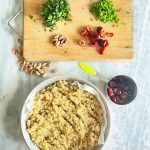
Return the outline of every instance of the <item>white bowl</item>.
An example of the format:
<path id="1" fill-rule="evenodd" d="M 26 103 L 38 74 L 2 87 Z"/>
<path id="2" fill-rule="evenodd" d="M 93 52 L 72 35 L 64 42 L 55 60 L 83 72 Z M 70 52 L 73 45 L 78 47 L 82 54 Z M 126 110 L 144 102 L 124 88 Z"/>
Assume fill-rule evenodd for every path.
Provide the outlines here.
<path id="1" fill-rule="evenodd" d="M 33 89 L 27 98 L 23 106 L 21 116 L 21 127 L 24 138 L 27 144 L 31 150 L 39 150 L 39 149 L 32 141 L 29 134 L 28 133 L 26 129 L 26 121 L 28 116 L 27 115 L 28 110 L 33 104 L 34 98 L 36 95 L 36 94 L 49 85 L 54 83 L 60 80 L 75 81 L 77 81 L 82 84 L 85 84 L 91 87 L 96 90 L 100 97 L 105 107 L 106 111 L 107 125 L 104 135 L 104 142 L 106 142 L 109 133 L 110 127 L 110 114 L 108 106 L 106 102 L 106 100 L 104 96 L 100 90 L 94 85 L 90 82 L 86 80 L 82 79 L 78 77 L 61 76 L 57 76 L 44 81 L 44 82 L 41 83 Z"/>

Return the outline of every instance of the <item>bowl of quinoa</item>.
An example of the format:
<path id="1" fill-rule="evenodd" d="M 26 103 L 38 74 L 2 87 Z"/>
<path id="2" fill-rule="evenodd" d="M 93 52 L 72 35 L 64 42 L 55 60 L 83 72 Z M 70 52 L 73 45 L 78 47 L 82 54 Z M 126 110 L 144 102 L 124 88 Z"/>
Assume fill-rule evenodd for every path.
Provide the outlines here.
<path id="1" fill-rule="evenodd" d="M 71 77 L 59 76 L 57 77 L 51 78 L 43 82 L 33 89 L 27 98 L 25 102 L 22 110 L 21 119 L 21 126 L 23 135 L 25 140 L 27 144 L 31 150 L 90 150 L 94 149 L 98 146 L 102 148 L 105 143 L 109 133 L 110 125 L 110 116 L 108 107 L 105 98 L 98 88 L 88 81 L 82 79 L 77 77 Z"/>

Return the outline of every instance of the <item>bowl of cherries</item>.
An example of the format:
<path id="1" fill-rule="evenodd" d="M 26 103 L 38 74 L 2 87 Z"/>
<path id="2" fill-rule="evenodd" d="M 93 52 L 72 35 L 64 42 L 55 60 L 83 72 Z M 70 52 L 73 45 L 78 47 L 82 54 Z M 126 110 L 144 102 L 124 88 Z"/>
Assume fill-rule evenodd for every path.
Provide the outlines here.
<path id="1" fill-rule="evenodd" d="M 119 75 L 112 78 L 112 79 L 108 81 L 107 88 L 107 93 L 109 97 L 111 100 L 112 101 L 117 104 L 122 105 L 128 104 L 134 100 L 137 94 L 137 87 L 135 81 L 131 78 L 127 76 L 123 75 Z"/>
<path id="2" fill-rule="evenodd" d="M 110 80 L 101 73 L 97 71 L 93 68 L 87 64 L 83 62 L 78 62 L 78 66 L 84 71 L 89 74 L 95 76 L 101 80 L 101 81 L 105 82 L 107 88 L 107 94 L 110 99 L 115 103 L 120 105 L 124 105 L 128 104 L 133 101 L 136 97 L 137 93 L 137 86 L 134 80 L 128 76 L 124 75 L 119 75 L 114 77 Z"/>

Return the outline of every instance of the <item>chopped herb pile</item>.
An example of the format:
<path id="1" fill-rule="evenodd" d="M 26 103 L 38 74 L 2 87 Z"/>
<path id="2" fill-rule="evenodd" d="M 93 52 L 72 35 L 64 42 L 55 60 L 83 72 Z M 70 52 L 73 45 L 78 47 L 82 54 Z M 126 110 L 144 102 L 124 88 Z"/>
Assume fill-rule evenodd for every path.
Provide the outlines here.
<path id="1" fill-rule="evenodd" d="M 95 16 L 96 20 L 99 20 L 104 23 L 110 22 L 117 23 L 119 22 L 119 18 L 117 14 L 118 10 L 117 12 L 117 9 L 115 9 L 113 4 L 112 1 L 108 0 L 100 0 L 100 1 L 93 4 L 91 8 L 91 11 L 94 16 Z"/>
<path id="2" fill-rule="evenodd" d="M 47 28 L 51 31 L 53 30 L 56 25 L 57 22 L 63 20 L 70 20 L 69 15 L 70 9 L 71 11 L 70 6 L 67 0 L 49 0 L 44 4 L 43 5 L 42 16 L 43 16 L 45 23 L 44 23 L 46 27 Z"/>

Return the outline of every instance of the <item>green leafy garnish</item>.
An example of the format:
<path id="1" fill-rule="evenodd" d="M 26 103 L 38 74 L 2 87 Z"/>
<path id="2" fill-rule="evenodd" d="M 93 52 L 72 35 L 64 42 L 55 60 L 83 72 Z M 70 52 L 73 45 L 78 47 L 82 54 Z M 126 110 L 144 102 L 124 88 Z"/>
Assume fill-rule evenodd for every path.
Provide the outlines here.
<path id="1" fill-rule="evenodd" d="M 31 15 L 28 16 L 30 17 L 28 18 L 33 19 L 33 16 Z"/>
<path id="2" fill-rule="evenodd" d="M 67 0 L 48 0 L 44 5 L 43 3 L 43 8 L 42 13 L 41 13 L 43 17 L 45 22 L 44 23 L 46 27 L 47 28 L 51 31 L 53 30 L 56 25 L 57 22 L 60 21 L 65 20 L 69 21 L 70 20 L 69 13 L 71 9 L 70 10 L 70 6 Z"/>
<path id="3" fill-rule="evenodd" d="M 113 4 L 112 1 L 108 0 L 100 0 L 100 1 L 93 4 L 91 8 L 91 11 L 94 16 L 95 16 L 96 20 L 99 20 L 104 23 L 110 22 L 117 23 L 119 22 L 119 18 L 117 14 L 117 9 L 115 9 Z"/>

